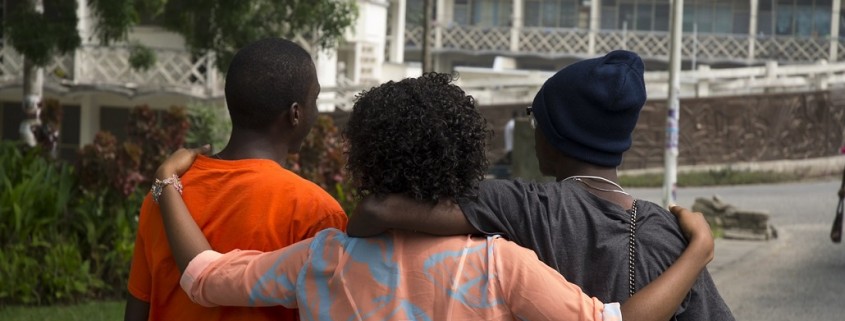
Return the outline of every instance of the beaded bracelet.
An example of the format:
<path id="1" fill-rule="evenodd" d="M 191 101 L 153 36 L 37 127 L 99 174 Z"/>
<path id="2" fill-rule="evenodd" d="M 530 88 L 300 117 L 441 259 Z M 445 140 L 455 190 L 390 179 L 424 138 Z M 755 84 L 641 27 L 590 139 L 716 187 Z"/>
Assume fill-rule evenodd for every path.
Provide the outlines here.
<path id="1" fill-rule="evenodd" d="M 156 179 L 151 189 L 151 193 L 156 204 L 158 204 L 160 196 L 165 186 L 172 184 L 174 188 L 178 191 L 181 196 L 183 187 L 179 178 L 175 173 L 172 176 L 163 180 Z"/>

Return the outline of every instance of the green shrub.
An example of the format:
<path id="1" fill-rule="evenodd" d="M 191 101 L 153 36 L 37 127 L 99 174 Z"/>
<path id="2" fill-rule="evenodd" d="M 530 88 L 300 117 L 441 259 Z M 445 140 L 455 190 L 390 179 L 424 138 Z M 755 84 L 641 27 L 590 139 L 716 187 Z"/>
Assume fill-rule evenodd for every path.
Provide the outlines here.
<path id="1" fill-rule="evenodd" d="M 21 243 L 5 244 L 0 251 L 0 303 L 8 302 L 15 303 L 23 303 L 27 304 L 40 302 L 40 293 L 37 287 L 39 282 L 38 278 L 38 274 L 32 272 L 38 268 L 39 263 L 33 255 L 28 246 Z"/>
<path id="2" fill-rule="evenodd" d="M 142 44 L 138 43 L 133 43 L 129 48 L 129 56 L 128 61 L 131 68 L 136 71 L 143 72 L 148 70 L 155 65 L 157 59 L 157 55 L 151 48 L 147 47 Z"/>
<path id="3" fill-rule="evenodd" d="M 10 142 L 1 142 L 0 147 L 0 176 L 2 187 L 0 191 L 0 303 L 47 303 L 73 300 L 100 284 L 88 271 L 88 260 L 82 256 L 76 245 L 76 236 L 66 228 L 72 220 L 71 201 L 75 196 L 76 179 L 71 166 L 45 159 L 39 148 L 24 150 L 17 144 Z"/>
<path id="4" fill-rule="evenodd" d="M 120 143 L 111 133 L 101 132 L 96 135 L 94 143 L 83 147 L 80 153 L 78 166 L 80 174 L 80 194 L 75 205 L 75 218 L 71 225 L 79 238 L 79 246 L 88 256 L 93 274 L 110 286 L 97 293 L 102 296 L 113 297 L 123 294 L 126 287 L 137 227 L 137 216 L 144 198 L 149 189 L 156 168 L 171 153 L 183 145 L 189 126 L 186 110 L 180 107 L 172 107 L 164 113 L 158 113 L 146 106 L 138 106 L 131 111 L 128 123 L 128 139 Z"/>
<path id="5" fill-rule="evenodd" d="M 137 225 L 137 216 L 155 170 L 160 162 L 174 150 L 182 145 L 189 125 L 184 108 L 175 107 L 162 114 L 141 105 L 131 112 L 128 126 L 129 134 L 127 141 L 119 142 L 110 133 L 98 133 L 93 144 L 86 146 L 80 151 L 77 168 L 52 159 L 38 148 L 24 149 L 12 142 L 0 142 L 0 306 L 11 303 L 38 304 L 75 301 L 86 298 L 121 297 L 125 292 Z"/>
<path id="6" fill-rule="evenodd" d="M 228 112 L 225 106 L 219 105 L 193 104 L 188 106 L 188 119 L 190 124 L 190 128 L 186 137 L 186 144 L 191 147 L 197 147 L 206 144 L 211 144 L 213 154 L 222 149 L 228 142 L 232 127 Z"/>

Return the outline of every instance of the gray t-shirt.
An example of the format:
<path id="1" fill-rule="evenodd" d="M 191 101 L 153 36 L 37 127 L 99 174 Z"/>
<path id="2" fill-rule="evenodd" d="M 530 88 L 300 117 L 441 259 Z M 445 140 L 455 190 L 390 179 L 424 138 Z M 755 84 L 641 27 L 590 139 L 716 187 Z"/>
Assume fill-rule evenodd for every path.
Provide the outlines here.
<path id="1" fill-rule="evenodd" d="M 624 302 L 628 297 L 628 249 L 630 230 L 630 212 L 585 190 L 582 184 L 572 181 L 538 183 L 515 180 L 488 180 L 481 183 L 478 199 L 461 199 L 459 204 L 470 223 L 484 233 L 502 235 L 522 246 L 533 249 L 541 260 L 560 272 L 569 281 L 580 286 L 588 294 L 606 302 Z M 635 282 L 637 291 L 654 280 L 680 256 L 687 244 L 674 216 L 662 207 L 644 200 L 636 200 L 637 212 Z M 676 313 L 674 320 L 735 320 L 718 292 L 709 273 L 704 270 Z"/>

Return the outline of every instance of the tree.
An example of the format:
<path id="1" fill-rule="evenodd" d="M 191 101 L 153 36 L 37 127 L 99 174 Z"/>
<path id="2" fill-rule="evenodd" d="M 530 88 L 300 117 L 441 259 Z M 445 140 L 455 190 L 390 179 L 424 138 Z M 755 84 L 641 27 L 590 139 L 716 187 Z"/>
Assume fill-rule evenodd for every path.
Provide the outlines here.
<path id="1" fill-rule="evenodd" d="M 198 54 L 213 52 L 217 54 L 217 67 L 224 72 L 236 49 L 259 39 L 273 36 L 297 39 L 313 53 L 319 48 L 332 47 L 355 20 L 358 10 L 353 0 L 79 0 L 89 6 L 94 23 L 96 39 L 103 45 L 126 40 L 132 27 L 139 22 L 141 14 L 163 18 L 165 28 L 182 34 L 191 50 Z M 4 24 L 11 46 L 24 56 L 24 109 L 33 121 L 22 124 L 22 134 L 37 123 L 43 85 L 43 67 L 50 63 L 54 57 L 71 53 L 83 43 L 78 31 L 77 0 L 5 0 L 8 20 Z"/>
<path id="2" fill-rule="evenodd" d="M 159 13 L 163 18 L 165 27 L 184 36 L 189 47 L 201 54 L 212 50 L 217 56 L 217 65 L 220 70 L 226 70 L 236 49 L 260 39 L 272 36 L 298 40 L 302 44 L 314 55 L 318 48 L 332 47 L 357 18 L 357 8 L 354 1 L 346 0 L 166 0 Z"/>

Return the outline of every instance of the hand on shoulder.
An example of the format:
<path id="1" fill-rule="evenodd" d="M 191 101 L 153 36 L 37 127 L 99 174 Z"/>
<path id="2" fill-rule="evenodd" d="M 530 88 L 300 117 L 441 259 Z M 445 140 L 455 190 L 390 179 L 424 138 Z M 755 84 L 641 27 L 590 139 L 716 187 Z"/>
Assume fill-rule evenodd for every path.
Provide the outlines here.
<path id="1" fill-rule="evenodd" d="M 165 179 L 174 175 L 180 176 L 186 172 L 191 166 L 198 154 L 207 154 L 210 150 L 210 145 L 205 145 L 201 147 L 191 149 L 181 148 L 169 156 L 158 168 L 155 175 L 159 179 Z"/>

